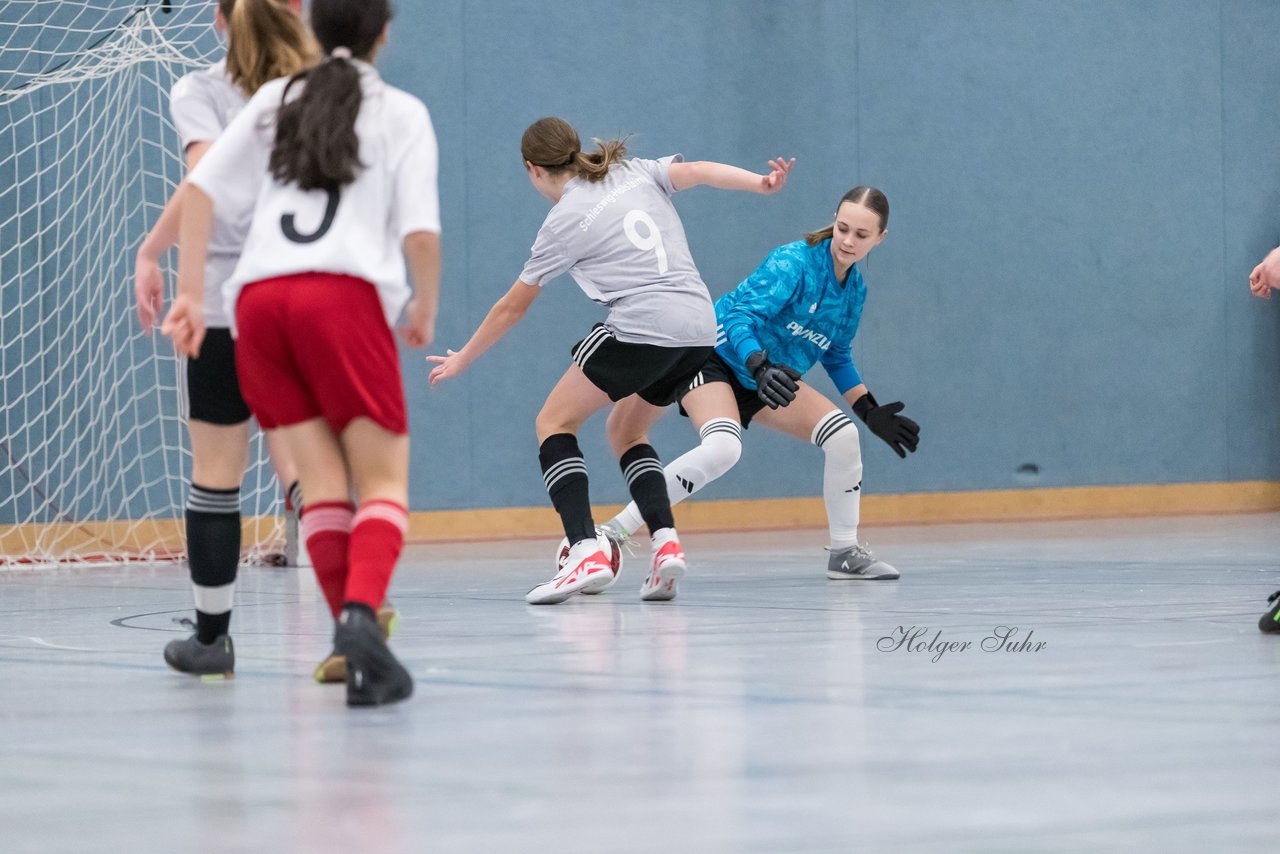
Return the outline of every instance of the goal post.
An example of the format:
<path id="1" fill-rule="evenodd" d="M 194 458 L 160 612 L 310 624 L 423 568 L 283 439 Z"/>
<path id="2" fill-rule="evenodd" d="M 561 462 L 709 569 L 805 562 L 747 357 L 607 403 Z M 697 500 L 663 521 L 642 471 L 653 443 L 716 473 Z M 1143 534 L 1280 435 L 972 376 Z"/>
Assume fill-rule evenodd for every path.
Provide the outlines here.
<path id="1" fill-rule="evenodd" d="M 190 468 L 184 420 L 185 369 L 163 337 L 141 335 L 134 305 L 133 260 L 138 246 L 183 174 L 183 159 L 168 114 L 168 92 L 181 75 L 215 61 L 223 50 L 212 28 L 212 2 L 205 0 L 6 0 L 0 4 L 0 386 L 0 566 L 38 565 L 71 561 L 168 560 L 183 558 L 182 520 Z M 267 461 L 265 444 L 256 430 L 243 495 L 247 559 L 259 559 L 284 549 L 283 494 Z M 167 305 L 175 285 L 172 253 L 167 268 Z"/>

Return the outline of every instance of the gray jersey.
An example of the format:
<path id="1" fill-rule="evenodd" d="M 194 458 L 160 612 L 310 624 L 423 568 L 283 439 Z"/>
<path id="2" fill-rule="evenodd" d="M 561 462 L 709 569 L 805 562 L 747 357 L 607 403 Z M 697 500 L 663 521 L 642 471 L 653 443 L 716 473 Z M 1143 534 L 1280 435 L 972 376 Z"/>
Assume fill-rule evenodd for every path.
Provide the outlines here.
<path id="1" fill-rule="evenodd" d="M 553 207 L 540 229 L 520 279 L 529 285 L 541 285 L 567 271 L 590 298 L 610 307 L 605 325 L 619 341 L 671 347 L 715 345 L 716 321 L 712 301 L 691 257 L 683 227 L 670 197 L 675 190 L 670 181 L 669 166 L 681 156 L 675 155 L 657 160 L 629 159 L 612 166 L 606 178 L 597 184 L 575 177 L 566 184 L 560 201 Z"/>
<path id="2" fill-rule="evenodd" d="M 184 151 L 194 143 L 215 141 L 247 103 L 247 97 L 231 80 L 227 73 L 224 59 L 205 69 L 187 74 L 173 86 L 170 97 L 170 111 Z M 245 215 L 231 221 L 216 216 L 210 240 L 205 271 L 205 289 L 204 312 L 206 325 L 212 328 L 225 328 L 231 326 L 223 306 L 222 286 L 235 269 L 251 222 L 251 216 Z"/>

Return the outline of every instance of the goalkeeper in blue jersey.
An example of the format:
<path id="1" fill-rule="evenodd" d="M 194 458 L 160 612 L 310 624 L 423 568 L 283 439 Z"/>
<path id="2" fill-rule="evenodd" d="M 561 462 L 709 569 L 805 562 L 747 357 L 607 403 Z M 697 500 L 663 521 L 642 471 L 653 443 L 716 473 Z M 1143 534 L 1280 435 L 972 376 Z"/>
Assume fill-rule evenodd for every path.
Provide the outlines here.
<path id="1" fill-rule="evenodd" d="M 857 427 L 837 405 L 799 379 L 819 361 L 855 414 L 902 458 L 917 449 L 920 426 L 902 414 L 902 402 L 880 405 L 867 389 L 853 363 L 850 346 L 859 324 L 867 290 L 856 264 L 887 236 L 888 199 L 878 189 L 860 186 L 843 195 L 832 225 L 774 250 L 748 279 L 716 302 L 717 347 L 705 366 L 680 396 L 681 409 L 698 428 L 702 443 L 666 467 L 665 473 L 672 505 L 685 499 L 728 471 L 741 456 L 741 430 L 753 420 L 816 445 L 825 453 L 824 496 L 830 531 L 829 579 L 896 580 L 899 571 L 875 557 L 858 541 L 859 503 L 863 468 Z M 634 503 L 607 524 L 617 538 L 626 538 L 642 524 Z M 610 441 L 630 441 L 625 408 L 610 418 Z"/>

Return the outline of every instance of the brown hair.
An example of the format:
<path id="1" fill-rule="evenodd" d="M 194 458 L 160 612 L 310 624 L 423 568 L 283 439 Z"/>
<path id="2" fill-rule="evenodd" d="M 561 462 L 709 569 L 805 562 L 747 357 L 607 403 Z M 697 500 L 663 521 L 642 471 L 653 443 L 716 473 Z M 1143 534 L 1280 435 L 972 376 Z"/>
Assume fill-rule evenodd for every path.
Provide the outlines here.
<path id="1" fill-rule="evenodd" d="M 573 169 L 576 175 L 590 182 L 599 182 L 606 177 L 611 166 L 626 157 L 626 147 L 624 138 L 605 141 L 592 138 L 598 149 L 590 154 L 583 153 L 577 132 L 565 121 L 557 117 L 543 117 L 525 129 L 521 142 L 522 158 L 529 163 L 544 168 L 553 173 L 561 172 L 566 169 Z"/>
<path id="2" fill-rule="evenodd" d="M 886 230 L 889 218 L 889 204 L 883 192 L 876 188 L 860 185 L 847 192 L 841 199 L 837 207 L 847 202 L 862 205 L 878 215 L 880 222 L 880 234 Z M 811 246 L 815 246 L 834 236 L 834 223 L 824 228 L 804 235 L 804 240 Z"/>
<path id="3" fill-rule="evenodd" d="M 276 78 L 292 75 L 312 64 L 317 59 L 314 43 L 300 16 L 291 9 L 288 0 L 218 0 L 219 8 L 228 27 L 227 72 L 232 81 L 247 95 L 252 96 L 264 83 Z"/>
<path id="4" fill-rule="evenodd" d="M 363 99 L 359 70 L 351 59 L 369 59 L 392 14 L 389 0 L 315 0 L 310 4 L 312 29 L 327 58 L 312 68 L 295 73 L 285 88 L 277 118 L 275 139 L 268 164 L 273 177 L 282 184 L 295 183 L 300 189 L 333 191 L 355 180 L 361 166 L 356 124 Z M 296 99 L 286 100 L 291 86 L 305 80 L 305 87 Z M 346 49 L 335 56 L 336 49 Z"/>

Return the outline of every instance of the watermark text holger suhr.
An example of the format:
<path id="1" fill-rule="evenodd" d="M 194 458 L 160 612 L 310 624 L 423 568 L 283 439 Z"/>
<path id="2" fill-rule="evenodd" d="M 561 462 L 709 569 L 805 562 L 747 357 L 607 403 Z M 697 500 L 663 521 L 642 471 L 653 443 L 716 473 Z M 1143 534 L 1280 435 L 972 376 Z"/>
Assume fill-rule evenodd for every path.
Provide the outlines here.
<path id="1" fill-rule="evenodd" d="M 962 653 L 974 650 L 974 640 L 944 640 L 941 628 L 933 631 L 927 627 L 909 626 L 898 626 L 890 634 L 877 639 L 876 648 L 882 652 L 901 651 L 930 654 L 933 662 L 939 662 L 947 653 Z M 1024 638 L 1018 626 L 997 626 L 977 644 L 981 652 L 998 653 L 1040 652 L 1047 646 L 1047 641 L 1033 641 L 1034 630 L 1027 631 Z"/>

